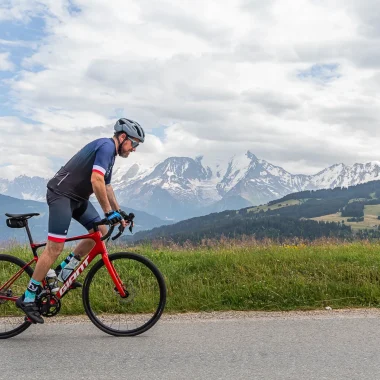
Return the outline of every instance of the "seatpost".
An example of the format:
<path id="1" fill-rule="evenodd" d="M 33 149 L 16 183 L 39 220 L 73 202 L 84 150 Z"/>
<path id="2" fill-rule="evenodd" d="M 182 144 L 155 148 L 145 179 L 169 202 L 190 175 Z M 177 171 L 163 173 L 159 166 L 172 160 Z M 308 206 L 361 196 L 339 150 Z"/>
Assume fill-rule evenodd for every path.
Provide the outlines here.
<path id="1" fill-rule="evenodd" d="M 25 220 L 26 224 L 25 226 L 28 236 L 31 246 L 33 244 L 33 240 L 32 237 L 28 224 L 28 220 Z"/>

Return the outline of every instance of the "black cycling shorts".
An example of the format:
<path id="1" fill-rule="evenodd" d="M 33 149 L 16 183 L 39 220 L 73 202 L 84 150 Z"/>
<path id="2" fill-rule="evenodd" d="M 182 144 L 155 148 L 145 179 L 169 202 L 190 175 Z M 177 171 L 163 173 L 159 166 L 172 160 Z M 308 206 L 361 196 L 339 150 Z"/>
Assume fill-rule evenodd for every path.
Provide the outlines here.
<path id="1" fill-rule="evenodd" d="M 48 188 L 46 197 L 49 208 L 48 240 L 56 242 L 65 242 L 65 241 L 72 217 L 81 224 L 88 230 L 93 229 L 93 223 L 101 220 L 100 216 L 92 204 L 87 200 L 80 201 L 74 200 L 62 195 L 56 194 Z"/>

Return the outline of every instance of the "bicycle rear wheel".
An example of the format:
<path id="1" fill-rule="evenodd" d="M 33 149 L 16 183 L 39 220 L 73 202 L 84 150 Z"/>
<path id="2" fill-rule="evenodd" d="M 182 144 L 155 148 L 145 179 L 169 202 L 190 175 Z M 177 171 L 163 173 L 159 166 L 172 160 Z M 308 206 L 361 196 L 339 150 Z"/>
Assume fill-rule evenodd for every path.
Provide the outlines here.
<path id="1" fill-rule="evenodd" d="M 34 270 L 23 261 L 15 257 L 8 255 L 0 254 L 0 289 L 4 287 L 4 289 L 0 290 L 0 339 L 5 339 L 10 338 L 19 334 L 28 328 L 32 323 L 25 321 L 25 314 L 15 306 L 15 301 L 6 299 L 1 297 L 20 297 L 24 292 L 27 287 Z M 19 273 L 19 277 L 15 276 Z M 15 280 L 10 280 L 15 277 Z"/>
<path id="2" fill-rule="evenodd" d="M 102 260 L 95 264 L 86 277 L 83 287 L 83 300 L 85 311 L 92 322 L 101 330 L 111 335 L 118 336 L 131 336 L 140 334 L 151 328 L 159 319 L 164 309 L 166 301 L 166 288 L 163 276 L 151 261 L 144 257 L 133 253 L 119 252 L 108 256 L 129 295 L 123 299 L 115 289 L 115 285 Z"/>

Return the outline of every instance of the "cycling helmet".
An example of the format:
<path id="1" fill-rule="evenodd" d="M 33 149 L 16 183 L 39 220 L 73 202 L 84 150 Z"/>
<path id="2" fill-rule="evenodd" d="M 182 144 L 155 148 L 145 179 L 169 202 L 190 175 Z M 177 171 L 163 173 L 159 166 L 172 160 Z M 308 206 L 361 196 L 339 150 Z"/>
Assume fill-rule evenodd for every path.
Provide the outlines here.
<path id="1" fill-rule="evenodd" d="M 132 120 L 124 118 L 120 118 L 116 123 L 114 127 L 115 133 L 124 132 L 130 137 L 133 137 L 139 139 L 142 143 L 144 142 L 145 134 L 143 128 L 136 122 Z"/>

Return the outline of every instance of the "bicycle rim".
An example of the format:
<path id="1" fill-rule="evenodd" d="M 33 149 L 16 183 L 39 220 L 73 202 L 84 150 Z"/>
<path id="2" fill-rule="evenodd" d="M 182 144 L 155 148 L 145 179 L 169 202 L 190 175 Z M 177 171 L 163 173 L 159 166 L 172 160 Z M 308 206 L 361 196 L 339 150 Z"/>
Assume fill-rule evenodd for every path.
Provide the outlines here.
<path id="1" fill-rule="evenodd" d="M 33 272 L 31 267 L 21 260 L 15 257 L 7 255 L 0 255 L 0 289 L 21 270 L 21 275 L 14 281 L 10 283 L 0 291 L 0 294 L 13 297 L 20 297 L 24 292 L 27 287 Z M 29 327 L 31 323 L 25 321 L 25 315 L 20 309 L 16 308 L 15 301 L 0 299 L 0 339 L 6 339 L 19 334 Z"/>
<path id="2" fill-rule="evenodd" d="M 115 286 L 102 259 L 93 267 L 86 278 L 83 288 L 83 299 L 85 310 L 91 321 L 99 328 L 106 333 L 117 336 L 129 336 L 141 334 L 153 326 L 159 319 L 163 311 L 166 300 L 166 289 L 163 277 L 159 271 L 151 261 L 142 256 L 132 253 L 123 252 L 108 255 L 128 294 L 127 298 L 122 298 L 115 289 Z"/>

